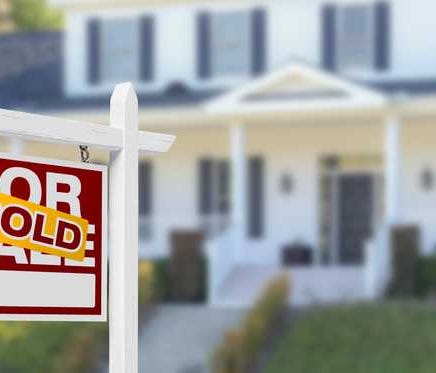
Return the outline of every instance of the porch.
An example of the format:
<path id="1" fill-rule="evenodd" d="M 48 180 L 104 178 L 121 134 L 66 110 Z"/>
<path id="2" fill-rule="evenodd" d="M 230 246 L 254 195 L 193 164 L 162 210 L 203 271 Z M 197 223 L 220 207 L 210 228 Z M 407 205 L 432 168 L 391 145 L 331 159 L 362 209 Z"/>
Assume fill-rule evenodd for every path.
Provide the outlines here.
<path id="1" fill-rule="evenodd" d="M 387 108 L 385 99 L 378 94 L 305 67 L 293 66 L 288 69 L 258 81 L 208 104 L 206 109 L 228 127 L 231 191 L 230 222 L 226 229 L 209 240 L 206 245 L 210 266 L 209 291 L 210 303 L 219 306 L 241 306 L 251 304 L 271 278 L 284 272 L 290 276 L 293 289 L 291 303 L 297 305 L 337 302 L 347 302 L 374 298 L 381 295 L 389 280 L 390 264 L 388 234 L 390 227 L 399 222 L 400 150 L 401 119 Z M 268 206 L 259 205 L 256 200 L 260 195 L 246 195 L 252 188 L 253 181 L 250 168 L 249 155 L 258 153 L 268 154 L 269 167 L 276 170 L 266 173 L 267 183 L 256 187 L 262 191 L 267 190 Z M 310 248 L 312 260 L 309 265 L 284 267 L 280 261 L 284 244 L 303 241 Z M 267 234 L 260 240 L 250 240 L 247 231 L 259 213 L 264 213 L 270 221 Z M 323 169 L 323 162 L 331 158 L 336 163 L 341 158 L 374 158 L 378 160 L 342 170 L 336 167 Z M 290 184 L 296 180 L 298 191 L 291 197 L 280 196 L 282 184 L 287 177 Z M 322 185 L 323 175 L 329 181 L 328 201 L 322 201 L 323 189 Z M 350 189 L 350 197 L 346 197 L 331 188 L 341 190 Z M 293 137 L 283 128 L 293 128 Z M 251 203 L 257 205 L 253 215 L 246 211 L 253 211 Z M 287 168 L 280 169 L 280 163 L 287 164 Z M 380 181 L 376 189 L 376 177 Z M 344 177 L 350 171 L 352 176 Z"/>

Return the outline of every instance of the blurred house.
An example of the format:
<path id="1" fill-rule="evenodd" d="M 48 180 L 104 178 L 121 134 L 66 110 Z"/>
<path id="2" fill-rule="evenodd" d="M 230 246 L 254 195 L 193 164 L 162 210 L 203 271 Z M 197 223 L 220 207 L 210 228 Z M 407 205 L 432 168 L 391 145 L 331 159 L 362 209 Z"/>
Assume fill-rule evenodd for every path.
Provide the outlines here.
<path id="1" fill-rule="evenodd" d="M 177 144 L 169 154 L 158 158 L 140 157 L 140 252 L 143 257 L 168 256 L 173 231 L 202 230 L 206 238 L 205 246 L 210 259 L 210 303 L 218 305 L 242 305 L 250 303 L 268 279 L 288 264 L 293 281 L 293 302 L 297 304 L 374 298 L 381 294 L 390 276 L 389 228 L 397 224 L 418 224 L 422 234 L 422 254 L 432 253 L 436 243 L 436 128 L 436 25 L 433 14 L 436 6 L 431 0 L 351 1 L 334 0 L 136 1 L 95 1 L 51 0 L 66 11 L 65 33 L 13 34 L 0 39 L 0 105 L 11 109 L 35 111 L 107 124 L 109 95 L 116 82 L 133 80 L 140 99 L 140 128 L 177 134 Z M 12 150 L 49 156 L 76 157 L 69 149 L 13 142 Z"/>

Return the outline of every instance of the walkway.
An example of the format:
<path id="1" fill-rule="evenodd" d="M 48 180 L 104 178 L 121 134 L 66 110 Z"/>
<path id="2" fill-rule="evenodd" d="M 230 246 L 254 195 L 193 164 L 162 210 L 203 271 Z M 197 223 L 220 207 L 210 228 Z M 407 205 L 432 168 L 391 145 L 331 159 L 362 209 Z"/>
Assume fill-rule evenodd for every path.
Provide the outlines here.
<path id="1" fill-rule="evenodd" d="M 156 372 L 163 373 L 203 373 L 208 372 L 207 368 L 211 354 L 215 347 L 221 340 L 224 330 L 236 326 L 243 316 L 244 311 L 237 309 L 228 309 L 212 308 L 201 305 L 166 305 L 160 307 L 154 317 L 144 325 L 140 334 L 139 345 L 139 373 L 146 373 Z"/>

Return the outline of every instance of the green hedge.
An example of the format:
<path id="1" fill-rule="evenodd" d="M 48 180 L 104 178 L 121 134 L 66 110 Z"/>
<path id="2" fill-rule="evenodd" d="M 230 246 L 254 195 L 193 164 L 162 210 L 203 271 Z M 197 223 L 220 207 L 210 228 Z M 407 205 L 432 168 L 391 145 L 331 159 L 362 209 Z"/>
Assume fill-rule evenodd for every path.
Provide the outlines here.
<path id="1" fill-rule="evenodd" d="M 436 256 L 430 256 L 428 257 L 420 257 L 417 262 L 416 280 L 415 281 L 416 295 L 420 297 L 436 297 Z"/>
<path id="2" fill-rule="evenodd" d="M 420 237 L 419 228 L 415 226 L 398 226 L 393 228 L 391 233 L 392 245 L 391 249 L 393 257 L 393 274 L 391 283 L 389 289 L 389 295 L 396 297 L 412 297 L 415 295 L 416 279 L 418 273 L 419 245 Z"/>
<path id="3" fill-rule="evenodd" d="M 218 347 L 213 355 L 211 365 L 213 373 L 240 373 L 248 371 L 255 361 L 259 354 L 263 349 L 272 330 L 283 312 L 287 308 L 289 292 L 289 287 L 288 276 L 282 275 L 269 284 L 258 301 L 247 315 L 240 327 L 226 332 L 222 343 Z"/>
<path id="4" fill-rule="evenodd" d="M 155 301 L 156 295 L 155 282 L 154 284 L 155 269 L 153 263 L 149 261 L 140 261 L 138 268 L 138 303 L 140 312 L 145 312 L 146 308 Z"/>
<path id="5" fill-rule="evenodd" d="M 191 302 L 204 302 L 207 297 L 207 260 L 203 257 L 198 258 L 193 258 L 193 260 L 199 260 L 198 264 L 201 268 L 198 272 L 198 277 L 194 279 L 196 283 L 194 288 L 198 289 L 197 293 L 193 298 L 189 298 L 181 296 L 175 296 L 176 291 L 174 291 L 173 281 L 170 271 L 170 261 L 166 258 L 158 259 L 151 262 L 153 267 L 153 278 L 154 300 L 158 302 L 172 302 L 176 301 Z M 180 281 L 188 281 L 192 282 L 193 279 L 187 279 L 182 277 L 177 279 Z M 187 286 L 182 286 L 183 288 Z"/>

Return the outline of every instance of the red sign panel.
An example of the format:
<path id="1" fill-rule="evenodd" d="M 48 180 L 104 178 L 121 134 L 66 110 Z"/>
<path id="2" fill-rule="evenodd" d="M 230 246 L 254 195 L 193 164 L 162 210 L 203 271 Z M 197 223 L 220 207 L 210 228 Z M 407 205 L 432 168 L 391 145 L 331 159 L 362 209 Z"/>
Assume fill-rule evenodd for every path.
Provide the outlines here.
<path id="1" fill-rule="evenodd" d="M 0 197 L 0 234 L 19 233 L 26 235 L 28 243 L 25 248 L 5 242 L 0 243 L 0 318 L 6 320 L 53 320 L 106 321 L 107 294 L 106 239 L 107 194 L 107 171 L 106 166 L 48 160 L 35 158 L 14 157 L 0 153 L 0 195 L 12 196 L 11 201 L 23 201 L 22 205 L 7 213 L 9 207 Z M 44 252 L 44 245 L 53 250 L 59 242 L 63 242 L 63 248 L 67 247 L 66 243 L 73 242 L 78 229 L 69 231 L 55 219 L 50 220 L 48 215 L 52 213 L 62 217 L 64 221 L 68 221 L 68 216 L 86 226 L 85 250 L 81 252 L 80 258 L 66 255 L 55 255 Z M 27 206 L 41 207 L 41 214 L 21 214 Z M 29 249 L 35 241 L 42 251 Z M 59 229 L 63 229 L 60 239 Z"/>

